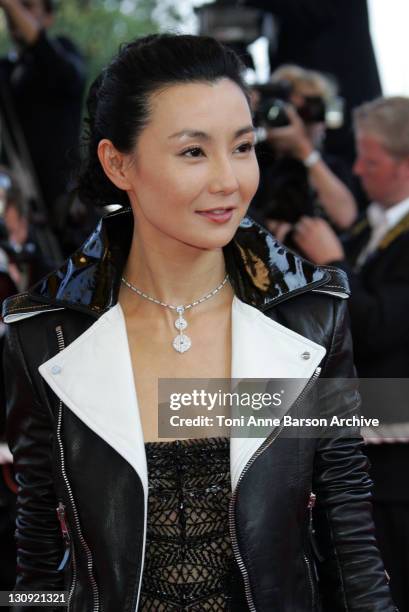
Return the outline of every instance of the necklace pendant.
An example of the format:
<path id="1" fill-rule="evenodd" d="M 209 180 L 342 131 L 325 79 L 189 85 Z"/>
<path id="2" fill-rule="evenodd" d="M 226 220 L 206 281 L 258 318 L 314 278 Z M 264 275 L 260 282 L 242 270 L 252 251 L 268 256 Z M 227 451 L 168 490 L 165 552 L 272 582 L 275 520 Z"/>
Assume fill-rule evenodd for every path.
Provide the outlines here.
<path id="1" fill-rule="evenodd" d="M 179 335 L 175 337 L 172 344 L 174 349 L 179 353 L 183 353 L 190 349 L 191 345 L 192 345 L 191 340 L 188 336 L 182 333 L 188 326 L 187 322 L 184 318 L 185 307 L 182 305 L 176 308 L 176 312 L 178 313 L 178 319 L 174 322 L 175 328 L 179 330 Z"/>
<path id="2" fill-rule="evenodd" d="M 185 352 L 191 348 L 192 344 L 191 340 L 187 335 L 180 333 L 179 335 L 175 337 L 172 344 L 174 349 L 178 352 L 180 353 L 184 353 Z"/>
<path id="3" fill-rule="evenodd" d="M 186 320 L 182 317 L 184 316 L 180 314 L 179 317 L 174 323 L 175 326 L 178 331 L 182 331 L 186 329 L 188 325 Z"/>
<path id="4" fill-rule="evenodd" d="M 182 332 L 188 327 L 188 324 L 184 317 L 185 310 L 189 309 L 211 298 L 221 290 L 228 281 L 228 273 L 218 287 L 200 299 L 193 302 L 185 306 L 181 304 L 177 306 L 165 303 L 148 295 L 133 285 L 122 276 L 121 281 L 131 290 L 141 297 L 164 307 L 169 308 L 173 311 L 176 310 L 178 317 L 174 324 L 179 333 L 173 340 L 172 345 L 175 350 L 180 353 L 184 353 L 191 348 L 192 344 L 191 338 Z"/>

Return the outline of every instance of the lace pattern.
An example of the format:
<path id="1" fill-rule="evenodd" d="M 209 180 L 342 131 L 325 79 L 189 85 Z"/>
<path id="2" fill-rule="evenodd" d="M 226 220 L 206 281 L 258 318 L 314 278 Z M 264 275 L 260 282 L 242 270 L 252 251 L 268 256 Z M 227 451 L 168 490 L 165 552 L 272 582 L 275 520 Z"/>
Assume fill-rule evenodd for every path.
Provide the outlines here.
<path id="1" fill-rule="evenodd" d="M 233 558 L 228 525 L 228 509 L 231 492 L 229 462 L 229 438 L 207 438 L 205 439 L 177 440 L 170 442 L 149 442 L 145 444 L 148 466 L 149 484 L 147 538 L 140 601 L 138 611 L 143 612 L 202 612 L 207 611 L 218 612 L 229 610 L 230 594 L 230 581 Z"/>

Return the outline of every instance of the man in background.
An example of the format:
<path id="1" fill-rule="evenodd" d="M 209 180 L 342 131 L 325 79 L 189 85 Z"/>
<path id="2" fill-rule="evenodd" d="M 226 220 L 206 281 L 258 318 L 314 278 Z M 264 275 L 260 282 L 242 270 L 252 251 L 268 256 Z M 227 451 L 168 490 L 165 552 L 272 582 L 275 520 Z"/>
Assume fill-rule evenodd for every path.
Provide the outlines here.
<path id="1" fill-rule="evenodd" d="M 350 121 L 351 110 L 366 101 L 381 95 L 381 87 L 376 60 L 371 38 L 367 0 L 242 0 L 243 4 L 254 6 L 270 12 L 277 18 L 278 30 L 276 45 L 271 54 L 270 61 L 272 70 L 285 63 L 297 64 L 307 68 L 334 75 L 340 87 L 340 95 L 346 100 L 345 115 L 345 122 L 342 128 L 330 132 L 327 136 L 327 151 L 342 158 L 352 166 L 355 152 Z"/>
<path id="2" fill-rule="evenodd" d="M 271 75 L 270 84 L 273 93 L 254 101 L 256 120 L 266 127 L 266 140 L 256 144 L 256 152 L 260 168 L 260 183 L 250 206 L 249 214 L 262 223 L 275 234 L 279 240 L 284 240 L 286 231 L 304 215 L 325 217 L 339 231 L 349 228 L 357 217 L 357 206 L 351 190 L 353 181 L 349 167 L 341 160 L 326 154 L 324 144 L 326 131 L 325 116 L 326 105 L 336 96 L 336 86 L 328 77 L 317 72 L 293 65 L 283 65 Z M 266 120 L 266 113 L 278 112 L 279 126 Z M 290 239 L 289 246 L 293 246 Z"/>
<path id="3" fill-rule="evenodd" d="M 4 11 L 13 45 L 14 51 L 0 61 L 0 83 L 2 111 L 8 124 L 16 122 L 12 129 L 22 132 L 48 213 L 48 221 L 55 226 L 61 201 L 67 192 L 71 173 L 77 161 L 82 101 L 85 83 L 85 72 L 83 59 L 71 41 L 64 37 L 52 38 L 48 32 L 54 21 L 54 0 L 0 0 L 0 8 Z"/>
<path id="4" fill-rule="evenodd" d="M 355 127 L 358 156 L 355 165 L 355 171 L 359 176 L 365 190 L 372 201 L 364 217 L 352 230 L 344 247 L 325 220 L 304 218 L 297 225 L 293 240 L 308 258 L 319 264 L 329 264 L 341 267 L 348 273 L 352 294 L 349 301 L 356 367 L 360 378 L 383 379 L 409 379 L 409 97 L 379 98 L 355 110 Z M 390 586 L 394 600 L 401 612 L 409 612 L 409 488 L 406 483 L 409 466 L 409 417 L 408 398 L 400 393 L 400 404 L 384 391 L 392 386 L 380 382 L 377 386 L 377 402 L 382 412 L 381 427 L 367 439 L 367 454 L 372 465 L 371 474 L 374 481 L 374 515 L 379 543 L 385 565 L 391 577 Z M 391 415 L 395 412 L 400 422 L 391 422 Z M 365 396 L 362 410 L 365 414 Z"/>
<path id="5" fill-rule="evenodd" d="M 7 259 L 8 274 L 18 288 L 15 292 L 26 290 L 53 269 L 54 264 L 53 260 L 48 260 L 39 247 L 35 229 L 30 222 L 30 211 L 17 179 L 8 169 L 0 165 L 0 252 L 3 263 Z M 6 183 L 6 189 L 1 187 Z"/>

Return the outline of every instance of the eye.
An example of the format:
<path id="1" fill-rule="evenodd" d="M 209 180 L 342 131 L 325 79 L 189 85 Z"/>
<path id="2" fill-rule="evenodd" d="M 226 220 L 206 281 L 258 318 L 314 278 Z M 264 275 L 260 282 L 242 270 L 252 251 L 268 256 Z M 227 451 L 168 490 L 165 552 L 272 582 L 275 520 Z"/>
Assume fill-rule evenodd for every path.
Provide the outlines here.
<path id="1" fill-rule="evenodd" d="M 250 142 L 245 142 L 247 143 L 243 143 L 237 147 L 237 149 L 240 153 L 244 153 L 249 152 L 253 149 L 254 149 L 254 144 Z"/>
<path id="2" fill-rule="evenodd" d="M 199 147 L 190 147 L 190 148 L 183 151 L 182 151 L 180 155 L 183 156 L 190 158 L 196 158 L 200 156 L 203 152 L 201 148 Z"/>

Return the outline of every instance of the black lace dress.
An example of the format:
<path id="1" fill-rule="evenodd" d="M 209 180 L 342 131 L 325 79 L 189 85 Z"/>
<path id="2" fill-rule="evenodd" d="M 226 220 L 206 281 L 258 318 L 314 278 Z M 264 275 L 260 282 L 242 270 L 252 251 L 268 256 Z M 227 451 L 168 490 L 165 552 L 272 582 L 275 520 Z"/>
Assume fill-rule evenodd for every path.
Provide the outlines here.
<path id="1" fill-rule="evenodd" d="M 139 612 L 197 612 L 230 610 L 233 555 L 228 527 L 228 510 L 231 493 L 229 461 L 229 438 L 216 438 L 179 440 L 168 442 L 149 442 L 145 444 L 148 465 L 149 487 L 146 549 L 139 608 Z"/>

